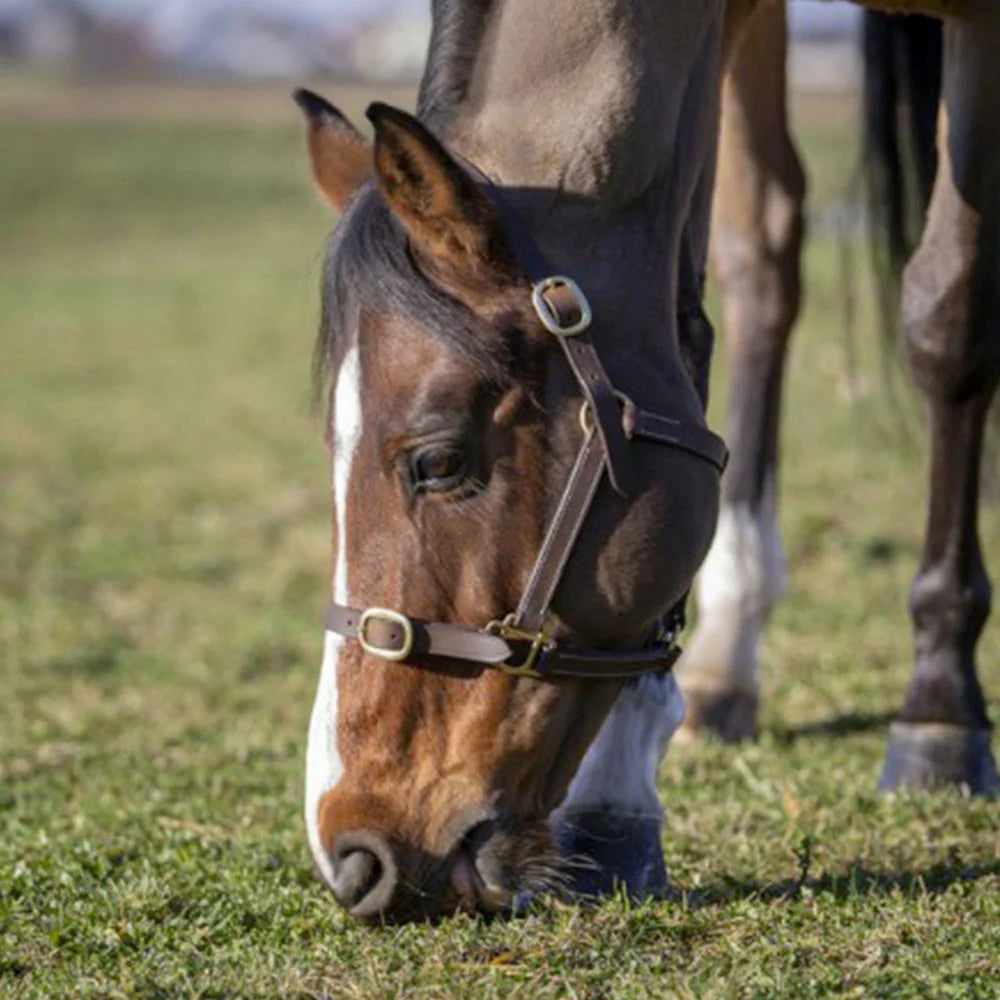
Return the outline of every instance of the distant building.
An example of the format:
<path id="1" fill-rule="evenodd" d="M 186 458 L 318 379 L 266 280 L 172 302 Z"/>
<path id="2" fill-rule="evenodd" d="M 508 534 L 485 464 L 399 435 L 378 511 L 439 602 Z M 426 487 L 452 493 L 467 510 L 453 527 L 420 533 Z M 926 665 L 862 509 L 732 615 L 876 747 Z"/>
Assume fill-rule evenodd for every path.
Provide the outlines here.
<path id="1" fill-rule="evenodd" d="M 142 22 L 100 16 L 84 3 L 73 0 L 35 0 L 11 7 L 4 13 L 0 13 L 0 58 L 37 64 L 64 66 L 91 73 L 130 72 L 147 68 L 154 57 L 146 44 Z"/>
<path id="2" fill-rule="evenodd" d="M 95 26 L 85 10 L 70 2 L 56 1 L 17 5 L 4 16 L 0 33 L 3 55 L 8 58 L 43 64 L 55 64 L 74 60 L 79 52 L 87 47 Z"/>

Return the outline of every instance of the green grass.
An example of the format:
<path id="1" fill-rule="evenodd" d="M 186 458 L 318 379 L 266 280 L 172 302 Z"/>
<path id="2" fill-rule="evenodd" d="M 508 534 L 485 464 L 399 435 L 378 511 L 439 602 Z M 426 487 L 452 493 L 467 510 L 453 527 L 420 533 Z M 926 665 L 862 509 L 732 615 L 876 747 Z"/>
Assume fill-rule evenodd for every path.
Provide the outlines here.
<path id="1" fill-rule="evenodd" d="M 312 876 L 300 815 L 306 725 L 319 663 L 328 542 L 325 453 L 309 405 L 308 367 L 316 313 L 319 249 L 329 221 L 309 190 L 294 107 L 258 90 L 213 104 L 212 91 L 150 93 L 150 114 L 116 112 L 111 90 L 61 92 L 35 80 L 0 112 L 0 877 L 0 997 L 66 997 L 822 997 L 996 998 L 1000 993 L 1000 806 L 949 795 L 874 796 L 887 720 L 900 701 L 911 657 L 904 596 L 918 556 L 923 516 L 923 449 L 905 441 L 881 394 L 863 255 L 854 241 L 859 308 L 856 357 L 844 346 L 840 249 L 819 232 L 807 257 L 808 302 L 790 364 L 782 517 L 792 582 L 767 639 L 763 736 L 754 746 L 675 745 L 662 770 L 666 856 L 677 897 L 638 907 L 618 898 L 589 909 L 540 900 L 524 919 L 488 924 L 462 916 L 437 926 L 368 931 L 347 922 Z M 814 153 L 815 203 L 836 198 L 853 161 L 848 116 L 802 105 L 804 148 Z M 1000 631 L 991 623 L 980 646 L 984 682 L 1000 692 Z M 983 513 L 983 541 L 994 568 L 1000 563 L 1000 518 L 991 506 Z"/>

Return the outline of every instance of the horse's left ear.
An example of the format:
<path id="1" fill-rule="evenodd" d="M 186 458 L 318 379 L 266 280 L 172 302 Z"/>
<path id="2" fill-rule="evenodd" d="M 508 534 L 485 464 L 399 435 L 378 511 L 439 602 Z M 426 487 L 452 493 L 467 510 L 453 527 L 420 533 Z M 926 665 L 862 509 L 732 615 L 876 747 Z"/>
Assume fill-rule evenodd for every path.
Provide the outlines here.
<path id="1" fill-rule="evenodd" d="M 509 281 L 516 276 L 516 264 L 499 211 L 471 177 L 415 117 L 384 104 L 374 102 L 366 112 L 375 129 L 374 157 L 376 181 L 387 203 L 407 231 L 418 251 L 445 279 L 456 283 Z"/>
<path id="2" fill-rule="evenodd" d="M 308 90 L 299 89 L 292 95 L 306 117 L 308 146 L 313 175 L 320 193 L 336 210 L 341 211 L 358 189 L 372 174 L 372 149 L 343 114 L 322 97 Z"/>

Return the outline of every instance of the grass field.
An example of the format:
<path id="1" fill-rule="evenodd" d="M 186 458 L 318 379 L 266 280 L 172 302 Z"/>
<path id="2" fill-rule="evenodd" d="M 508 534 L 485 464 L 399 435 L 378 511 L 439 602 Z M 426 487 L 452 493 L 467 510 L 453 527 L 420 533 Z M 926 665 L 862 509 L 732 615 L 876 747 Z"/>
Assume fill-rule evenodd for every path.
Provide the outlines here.
<path id="1" fill-rule="evenodd" d="M 763 735 L 753 746 L 686 745 L 673 747 L 662 770 L 666 860 L 677 893 L 672 901 L 636 906 L 618 898 L 588 910 L 541 899 L 524 919 L 488 924 L 463 916 L 436 926 L 366 931 L 347 922 L 312 876 L 300 813 L 306 727 L 320 656 L 328 547 L 325 452 L 308 401 L 320 247 L 329 221 L 309 190 L 295 108 L 273 88 L 60 87 L 47 80 L 0 79 L 0 847 L 0 997 L 404 997 L 995 998 L 1000 996 L 1000 806 L 951 795 L 874 796 L 888 719 L 900 701 L 911 657 L 904 596 L 917 559 L 922 525 L 923 457 L 915 406 L 896 418 L 882 396 L 862 242 L 852 240 L 853 269 L 826 225 L 818 225 L 807 255 L 808 301 L 791 362 L 782 515 L 792 582 L 767 639 Z M 849 103 L 811 100 L 796 106 L 819 209 L 841 196 L 855 158 Z M 1000 689 L 1000 631 L 994 619 L 980 644 L 983 678 L 995 699 Z M 1000 566 L 1000 516 L 993 505 L 983 512 L 983 540 L 994 571 Z M 856 337 L 843 334 L 843 290 L 853 282 L 857 299 Z M 351 92 L 343 104 L 357 110 L 368 95 Z M 722 364 L 712 410 L 721 412 Z"/>

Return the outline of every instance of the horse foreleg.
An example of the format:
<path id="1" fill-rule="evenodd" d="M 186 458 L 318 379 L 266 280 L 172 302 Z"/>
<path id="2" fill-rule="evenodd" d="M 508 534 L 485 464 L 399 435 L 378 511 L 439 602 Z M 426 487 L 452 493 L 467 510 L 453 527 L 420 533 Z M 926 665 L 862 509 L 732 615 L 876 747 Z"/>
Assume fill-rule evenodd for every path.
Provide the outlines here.
<path id="1" fill-rule="evenodd" d="M 724 90 L 711 254 L 722 286 L 727 349 L 730 364 L 727 433 L 732 458 L 723 483 L 723 503 L 716 537 L 697 582 L 698 622 L 681 665 L 680 681 L 687 701 L 686 730 L 709 730 L 730 741 L 754 734 L 759 689 L 758 646 L 764 623 L 783 586 L 783 557 L 777 523 L 777 479 L 779 412 L 786 347 L 799 305 L 804 175 L 788 131 L 784 63 L 788 35 L 783 4 L 762 4 L 752 16 L 732 57 Z"/>
<path id="2" fill-rule="evenodd" d="M 672 674 L 649 675 L 628 683 L 586 754 L 559 809 L 553 815 L 550 822 L 564 857 L 572 891 L 586 895 L 610 892 L 618 885 L 635 897 L 660 894 L 667 886 L 661 842 L 664 814 L 657 792 L 656 782 L 659 766 L 669 740 L 683 719 L 684 702 Z"/>
<path id="3" fill-rule="evenodd" d="M 1000 115 L 1000 15 L 984 15 L 984 23 L 946 23 L 944 101 L 939 127 L 940 166 L 923 238 L 903 277 L 904 330 L 911 369 L 927 404 L 931 444 L 929 505 L 924 550 L 909 598 L 916 645 L 914 671 L 898 721 L 893 725 L 880 785 L 884 789 L 905 785 L 959 784 L 981 793 L 999 788 L 989 740 L 990 725 L 974 659 L 975 646 L 990 609 L 991 589 L 983 562 L 977 532 L 978 492 L 984 421 L 1000 377 L 1000 141 L 996 128 Z"/>

